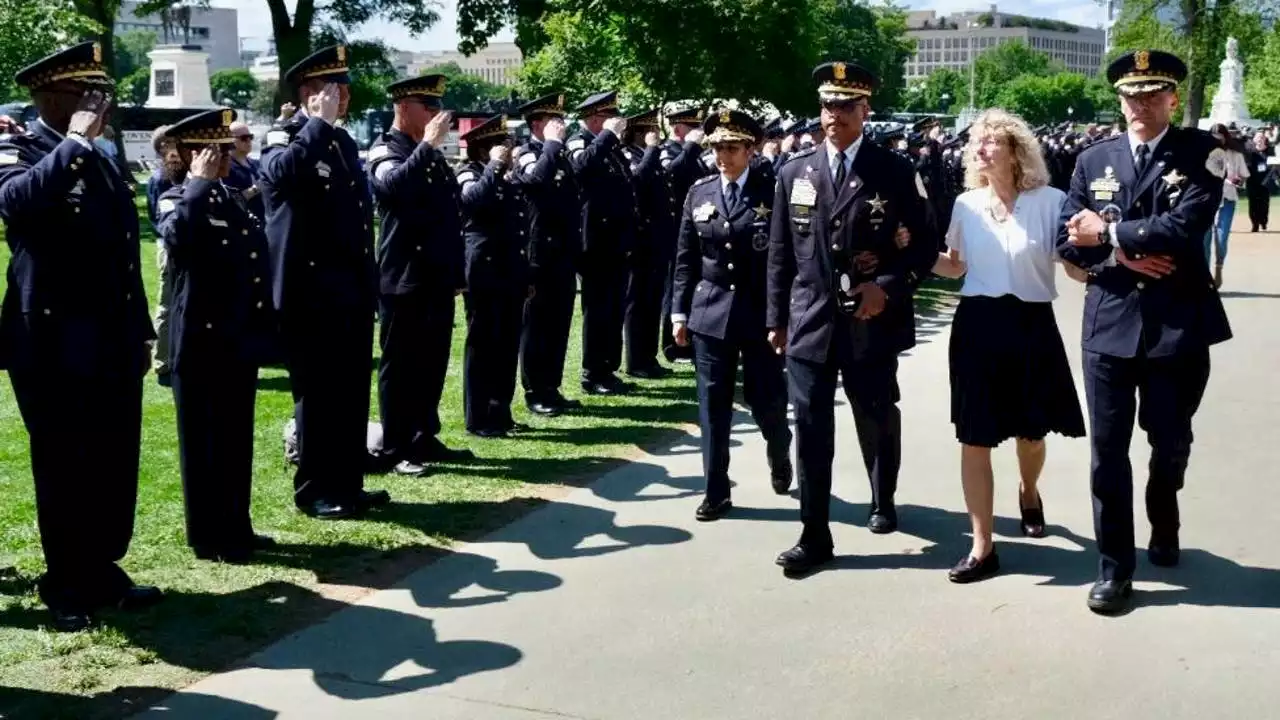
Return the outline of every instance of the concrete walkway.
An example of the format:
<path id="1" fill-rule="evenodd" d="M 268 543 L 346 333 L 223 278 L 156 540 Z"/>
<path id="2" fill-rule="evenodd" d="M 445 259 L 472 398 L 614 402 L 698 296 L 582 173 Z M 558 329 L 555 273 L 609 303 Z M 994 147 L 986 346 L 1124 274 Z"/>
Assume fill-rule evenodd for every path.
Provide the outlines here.
<path id="1" fill-rule="evenodd" d="M 420 718 L 434 720 L 523 720 L 541 717 L 640 720 L 783 718 L 1264 718 L 1280 713 L 1280 441 L 1280 381 L 1280 234 L 1235 235 L 1223 290 L 1237 339 L 1215 349 L 1213 378 L 1197 421 L 1195 449 L 1183 501 L 1183 566 L 1169 571 L 1150 567 L 1140 555 L 1137 609 L 1122 618 L 1091 615 L 1083 602 L 1094 571 L 1086 441 L 1051 438 L 1042 489 L 1051 537 L 1033 542 L 1018 536 L 1015 462 L 1011 446 L 997 451 L 997 533 L 1004 575 L 976 586 L 952 586 L 944 572 L 969 548 L 959 481 L 959 453 L 948 418 L 947 315 L 923 319 L 921 346 L 902 360 L 904 459 L 898 498 L 902 530 L 878 537 L 862 528 L 869 493 L 847 407 L 839 410 L 835 520 L 837 568 L 801 581 L 786 580 L 772 560 L 799 536 L 797 501 L 771 494 L 760 436 L 743 416 L 732 461 L 736 510 L 731 518 L 705 525 L 692 520 L 702 487 L 696 437 L 625 467 L 436 564 L 250 659 L 246 668 L 208 678 L 142 716 L 149 718 L 244 720 L 263 718 Z M 1082 287 L 1060 279 L 1059 320 L 1077 373 Z M 1135 475 L 1145 479 L 1146 445 L 1141 435 L 1134 444 Z M 1148 525 L 1138 502 L 1138 540 L 1144 544 Z"/>

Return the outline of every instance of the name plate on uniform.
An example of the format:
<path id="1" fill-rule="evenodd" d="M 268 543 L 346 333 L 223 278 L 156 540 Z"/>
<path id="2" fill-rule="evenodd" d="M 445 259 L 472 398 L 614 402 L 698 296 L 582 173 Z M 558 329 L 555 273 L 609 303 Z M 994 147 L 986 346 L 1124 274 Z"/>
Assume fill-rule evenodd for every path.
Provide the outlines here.
<path id="1" fill-rule="evenodd" d="M 1113 166 L 1106 166 L 1104 173 L 1104 177 L 1093 180 L 1089 185 L 1089 189 L 1094 195 L 1095 201 L 1106 202 L 1112 200 L 1114 196 L 1121 188 L 1119 181 L 1115 178 Z"/>
<path id="2" fill-rule="evenodd" d="M 793 185 L 790 200 L 790 204 L 804 207 L 812 207 L 816 206 L 817 194 L 816 189 L 812 182 L 807 177 L 797 179 Z"/>
<path id="3" fill-rule="evenodd" d="M 712 218 L 716 213 L 716 208 L 712 203 L 707 202 L 702 205 L 694 209 L 692 215 L 695 222 L 705 222 Z"/>

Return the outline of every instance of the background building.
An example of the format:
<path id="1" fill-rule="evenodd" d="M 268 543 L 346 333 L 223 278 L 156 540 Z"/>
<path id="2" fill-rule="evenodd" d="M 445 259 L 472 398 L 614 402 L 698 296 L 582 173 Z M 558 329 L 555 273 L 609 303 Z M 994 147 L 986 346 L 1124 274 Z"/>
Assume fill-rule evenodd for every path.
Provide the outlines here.
<path id="1" fill-rule="evenodd" d="M 510 85 L 515 83 L 515 73 L 523 65 L 523 57 L 515 43 L 492 43 L 469 57 L 453 50 L 401 53 L 397 61 L 397 69 L 403 68 L 404 75 L 415 76 L 427 68 L 448 63 L 456 63 L 464 73 L 498 85 Z"/>
<path id="2" fill-rule="evenodd" d="M 989 11 L 956 13 L 943 17 L 935 11 L 915 11 L 907 14 L 908 36 L 916 42 L 916 53 L 906 61 L 905 76 L 908 81 L 923 79 L 936 70 L 943 68 L 965 70 L 983 51 L 1004 43 L 1018 41 L 1060 62 L 1068 71 L 1090 76 L 1098 75 L 1105 54 L 1106 34 L 1103 29 L 1083 27 L 1060 21 L 999 13 L 996 5 L 991 5 Z"/>
<path id="3" fill-rule="evenodd" d="M 192 6 L 190 18 L 189 44 L 198 46 L 209 55 L 209 72 L 242 67 L 237 10 L 227 8 L 214 8 L 202 9 Z M 116 21 L 115 32 L 118 36 L 131 31 L 146 31 L 155 33 L 158 45 L 165 42 L 163 24 L 159 15 L 141 17 L 135 14 L 141 3 L 134 0 L 123 0 Z M 183 43 L 182 29 L 174 27 L 176 38 L 171 38 L 172 43 Z"/>

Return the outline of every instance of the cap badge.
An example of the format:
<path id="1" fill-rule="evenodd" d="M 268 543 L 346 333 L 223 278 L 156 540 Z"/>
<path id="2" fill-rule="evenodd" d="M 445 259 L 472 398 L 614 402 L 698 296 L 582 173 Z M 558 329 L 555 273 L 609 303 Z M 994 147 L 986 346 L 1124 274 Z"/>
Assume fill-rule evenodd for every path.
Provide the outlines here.
<path id="1" fill-rule="evenodd" d="M 731 119 L 730 111 L 725 110 L 720 113 L 719 118 L 719 122 L 722 124 L 728 124 Z"/>
<path id="2" fill-rule="evenodd" d="M 558 105 L 559 107 L 563 107 L 565 103 L 565 97 L 562 93 L 558 97 Z"/>
<path id="3" fill-rule="evenodd" d="M 96 63 L 102 63 L 102 49 L 100 43 L 95 42 L 92 46 L 93 61 Z"/>
<path id="4" fill-rule="evenodd" d="M 1136 51 L 1134 58 L 1135 62 L 1135 67 L 1137 70 L 1144 71 L 1149 69 L 1149 52 L 1145 50 Z"/>
<path id="5" fill-rule="evenodd" d="M 834 79 L 839 80 L 846 80 L 846 65 L 842 62 L 836 62 L 833 66 Z"/>
<path id="6" fill-rule="evenodd" d="M 346 49 L 344 45 L 338 45 L 336 49 L 337 58 L 340 63 L 346 63 Z"/>
<path id="7" fill-rule="evenodd" d="M 233 121 L 233 111 L 228 109 L 222 112 L 222 126 L 229 126 Z"/>

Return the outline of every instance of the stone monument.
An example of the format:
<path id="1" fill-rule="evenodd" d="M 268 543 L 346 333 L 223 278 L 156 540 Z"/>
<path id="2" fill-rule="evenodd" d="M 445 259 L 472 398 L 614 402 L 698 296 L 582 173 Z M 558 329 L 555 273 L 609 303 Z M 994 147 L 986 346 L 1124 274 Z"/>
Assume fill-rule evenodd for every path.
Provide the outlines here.
<path id="1" fill-rule="evenodd" d="M 202 109 L 215 107 L 211 95 L 208 67 L 208 54 L 198 46 L 184 45 L 160 45 L 148 54 L 151 61 L 151 83 L 146 107 L 153 108 L 177 109 L 181 108 Z"/>
<path id="2" fill-rule="evenodd" d="M 1220 123 L 1229 126 L 1233 123 L 1240 127 L 1260 124 L 1249 116 L 1243 86 L 1244 68 L 1238 57 L 1238 41 L 1233 37 L 1228 37 L 1226 45 L 1226 56 L 1220 65 L 1220 75 L 1218 87 L 1212 101 L 1210 116 L 1201 120 L 1199 124 L 1202 129 L 1207 129 L 1213 125 Z"/>

